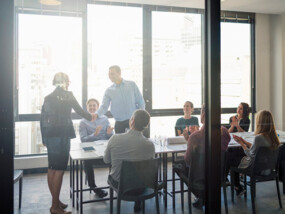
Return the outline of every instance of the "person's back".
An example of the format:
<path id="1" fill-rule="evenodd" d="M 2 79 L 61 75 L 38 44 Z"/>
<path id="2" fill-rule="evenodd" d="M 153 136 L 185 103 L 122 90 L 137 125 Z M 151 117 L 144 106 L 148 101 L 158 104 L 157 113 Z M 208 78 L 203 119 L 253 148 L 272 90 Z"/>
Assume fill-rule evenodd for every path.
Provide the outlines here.
<path id="1" fill-rule="evenodd" d="M 108 144 L 106 151 L 109 151 L 109 155 L 104 155 L 104 162 L 109 162 L 110 160 L 112 166 L 110 174 L 116 181 L 120 181 L 119 180 L 121 165 L 123 160 L 143 160 L 150 159 L 154 158 L 155 151 L 153 143 L 142 135 L 142 132 L 134 130 L 129 130 L 127 133 L 115 135 L 111 138 Z"/>

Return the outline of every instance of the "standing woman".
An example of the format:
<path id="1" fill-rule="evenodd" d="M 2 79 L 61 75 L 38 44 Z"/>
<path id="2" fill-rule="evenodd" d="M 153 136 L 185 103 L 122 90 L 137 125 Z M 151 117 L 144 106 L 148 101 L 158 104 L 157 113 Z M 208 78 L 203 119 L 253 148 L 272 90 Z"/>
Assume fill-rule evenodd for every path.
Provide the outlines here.
<path id="1" fill-rule="evenodd" d="M 237 132 L 248 132 L 250 124 L 249 114 L 250 112 L 249 105 L 246 103 L 242 103 L 244 102 L 240 103 L 237 109 L 237 115 L 230 118 L 230 122 L 229 120 L 230 126 L 229 131 L 230 133 Z"/>
<path id="2" fill-rule="evenodd" d="M 43 106 L 42 106 L 40 126 L 41 126 L 42 142 L 47 147 L 48 155 L 48 171 L 47 176 L 48 184 L 52 197 L 52 205 L 49 211 L 53 214 L 67 214 L 72 212 L 63 211 L 67 206 L 67 204 L 62 203 L 59 198 L 64 172 L 66 170 L 69 157 L 70 145 L 70 139 L 74 138 L 76 137 L 71 118 L 71 113 L 72 109 L 81 116 L 86 119 L 91 121 L 94 116 L 86 112 L 82 109 L 73 95 L 73 93 L 68 91 L 69 83 L 69 78 L 67 74 L 61 72 L 54 75 L 53 84 L 56 88 L 52 93 L 45 97 Z"/>
<path id="3" fill-rule="evenodd" d="M 183 132 L 187 132 L 188 135 L 197 130 L 199 125 L 198 118 L 191 115 L 194 111 L 194 106 L 192 102 L 188 101 L 186 101 L 183 108 L 184 114 L 184 116 L 178 119 L 175 126 L 175 131 L 177 136 L 183 136 Z"/>

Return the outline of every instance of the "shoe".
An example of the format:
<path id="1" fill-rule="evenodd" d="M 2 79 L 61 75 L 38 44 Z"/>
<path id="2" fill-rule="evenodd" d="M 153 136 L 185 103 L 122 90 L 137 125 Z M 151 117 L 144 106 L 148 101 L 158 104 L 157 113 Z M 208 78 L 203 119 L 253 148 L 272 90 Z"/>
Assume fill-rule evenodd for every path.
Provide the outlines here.
<path id="1" fill-rule="evenodd" d="M 236 192 L 237 197 L 238 196 L 243 196 L 241 195 L 245 194 L 246 190 L 241 186 L 239 186 L 235 188 Z"/>
<path id="2" fill-rule="evenodd" d="M 134 210 L 134 212 L 140 212 L 142 209 L 142 202 L 140 201 L 135 201 Z"/>
<path id="3" fill-rule="evenodd" d="M 100 198 L 103 198 L 107 196 L 108 195 L 107 191 L 100 189 L 95 189 L 94 191 L 96 195 Z"/>
<path id="4" fill-rule="evenodd" d="M 225 182 L 226 186 L 231 186 L 231 184 L 229 180 L 228 179 L 227 177 Z"/>
<path id="5" fill-rule="evenodd" d="M 68 204 L 65 204 L 60 201 L 59 204 L 60 208 L 64 209 L 63 210 L 67 208 L 68 206 Z"/>
<path id="6" fill-rule="evenodd" d="M 56 208 L 54 209 L 50 208 L 50 213 L 53 214 L 70 214 L 73 212 L 69 211 L 64 211 L 64 210 L 60 208 Z"/>
<path id="7" fill-rule="evenodd" d="M 163 182 L 159 182 L 157 188 L 159 190 L 163 189 L 164 185 L 164 183 Z"/>
<path id="8" fill-rule="evenodd" d="M 204 205 L 204 203 L 202 199 L 198 198 L 196 198 L 194 202 L 192 204 L 195 208 L 200 209 L 202 209 Z"/>

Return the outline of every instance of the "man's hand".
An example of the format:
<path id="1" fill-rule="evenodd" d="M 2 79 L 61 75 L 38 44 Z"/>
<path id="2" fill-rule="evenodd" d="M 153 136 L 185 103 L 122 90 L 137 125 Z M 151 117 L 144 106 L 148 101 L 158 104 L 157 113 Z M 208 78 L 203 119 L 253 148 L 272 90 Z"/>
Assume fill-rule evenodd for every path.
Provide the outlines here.
<path id="1" fill-rule="evenodd" d="M 98 115 L 94 113 L 91 113 L 92 119 L 91 121 L 93 122 L 97 119 Z"/>
<path id="2" fill-rule="evenodd" d="M 97 126 L 95 131 L 94 134 L 96 136 L 99 134 L 103 127 L 100 125 L 98 126 Z"/>
<path id="3" fill-rule="evenodd" d="M 115 128 L 111 127 L 110 125 L 107 129 L 106 133 L 109 135 L 113 133 L 113 129 Z"/>

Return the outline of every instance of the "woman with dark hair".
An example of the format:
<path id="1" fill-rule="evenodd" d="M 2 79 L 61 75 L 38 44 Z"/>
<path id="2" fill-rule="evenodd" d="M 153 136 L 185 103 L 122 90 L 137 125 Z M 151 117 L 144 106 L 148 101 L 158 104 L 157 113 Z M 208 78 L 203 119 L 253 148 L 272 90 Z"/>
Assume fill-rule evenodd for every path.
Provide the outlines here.
<path id="1" fill-rule="evenodd" d="M 246 156 L 242 158 L 238 166 L 240 168 L 247 168 L 251 166 L 256 155 L 258 147 L 269 147 L 273 149 L 277 149 L 279 147 L 280 143 L 279 139 L 277 135 L 272 114 L 268 111 L 264 110 L 257 112 L 255 123 L 256 124 L 255 133 L 255 138 L 252 144 L 248 142 L 241 137 L 234 135 L 233 136 L 234 140 L 240 144 L 243 149 Z M 239 173 L 235 173 L 234 177 L 235 187 L 238 196 L 245 192 L 239 181 Z"/>
<path id="2" fill-rule="evenodd" d="M 246 103 L 242 103 L 244 102 L 240 103 L 237 109 L 237 115 L 234 116 L 230 118 L 229 122 L 230 124 L 229 132 L 231 133 L 236 132 L 248 132 L 250 124 L 249 114 L 250 112 L 249 105 Z"/>
<path id="3" fill-rule="evenodd" d="M 69 157 L 70 145 L 70 139 L 74 138 L 76 137 L 71 118 L 71 113 L 72 109 L 82 117 L 88 120 L 92 120 L 95 116 L 84 111 L 80 106 L 72 93 L 68 91 L 69 83 L 70 83 L 68 75 L 61 72 L 54 75 L 53 84 L 56 88 L 52 93 L 45 97 L 43 106 L 42 107 L 40 124 L 43 144 L 47 147 L 48 157 L 48 171 L 47 176 L 48 184 L 52 197 L 52 205 L 49 211 L 53 214 L 68 214 L 72 212 L 63 211 L 67 206 L 67 204 L 62 203 L 59 198 L 64 172 L 66 170 Z"/>
<path id="4" fill-rule="evenodd" d="M 194 106 L 192 102 L 188 101 L 187 100 L 184 104 L 183 108 L 184 116 L 178 119 L 176 123 L 175 128 L 176 136 L 183 136 L 183 132 L 184 132 L 189 135 L 191 134 L 191 132 L 197 131 L 199 126 L 198 118 L 191 115 L 194 111 Z"/>

